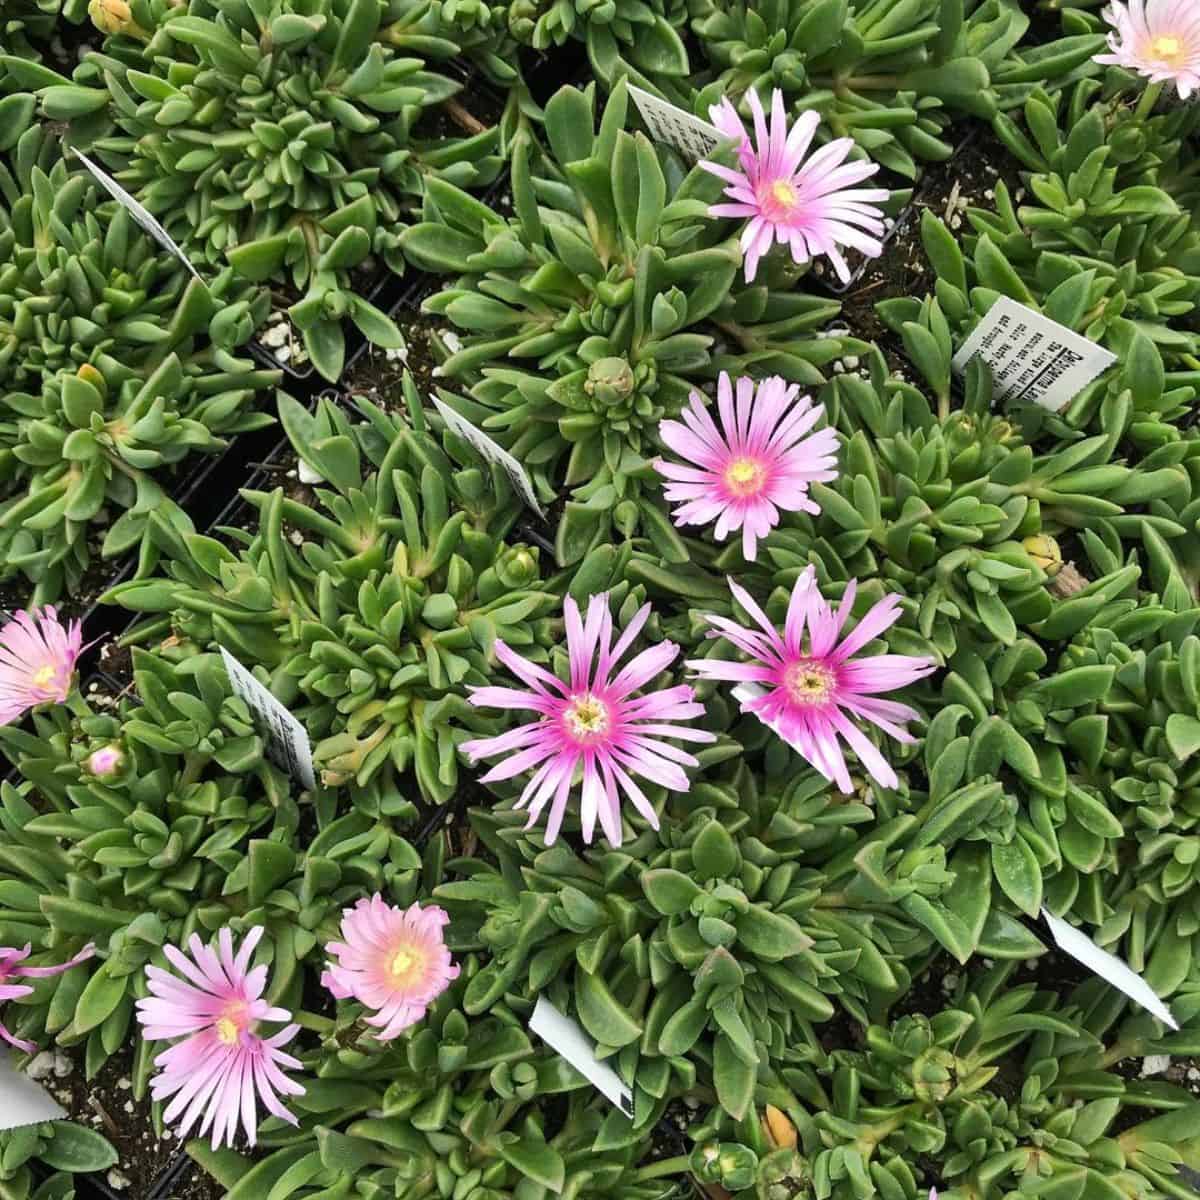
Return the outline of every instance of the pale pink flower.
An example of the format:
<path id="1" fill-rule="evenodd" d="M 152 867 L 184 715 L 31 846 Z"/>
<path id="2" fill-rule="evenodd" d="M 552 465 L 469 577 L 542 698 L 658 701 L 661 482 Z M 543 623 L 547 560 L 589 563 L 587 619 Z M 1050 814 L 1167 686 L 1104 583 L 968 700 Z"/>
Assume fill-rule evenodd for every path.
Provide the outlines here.
<path id="1" fill-rule="evenodd" d="M 39 612 L 18 611 L 0 631 L 0 725 L 19 719 L 28 710 L 41 704 L 66 700 L 70 692 L 75 666 L 82 649 L 81 623 L 77 620 L 65 626 L 58 621 L 55 607 L 47 606 Z"/>
<path id="2" fill-rule="evenodd" d="M 714 217 L 749 218 L 741 237 L 747 281 L 754 281 L 759 261 L 775 243 L 789 246 L 794 262 L 805 263 L 819 255 L 828 256 L 841 280 L 848 281 L 851 272 L 839 247 L 851 247 L 872 258 L 882 253 L 883 213 L 875 206 L 889 198 L 888 189 L 853 187 L 878 172 L 878 165 L 869 161 L 846 161 L 855 144 L 851 138 L 833 139 L 805 160 L 821 117 L 814 111 L 805 111 L 788 130 L 783 94 L 778 88 L 773 93 L 770 129 L 757 93 L 752 88 L 746 93 L 755 124 L 753 142 L 728 97 L 710 109 L 710 118 L 724 136 L 737 139 L 740 171 L 703 160 L 700 165 L 726 182 L 725 195 L 730 202 L 713 205 L 708 212 Z"/>
<path id="3" fill-rule="evenodd" d="M 754 562 L 758 538 L 766 536 L 779 521 L 781 511 L 819 513 L 819 506 L 807 496 L 811 482 L 835 480 L 838 437 L 832 428 L 809 433 L 825 411 L 808 396 L 798 397 L 799 386 L 773 376 L 758 384 L 744 376 L 736 383 L 736 402 L 730 377 L 724 372 L 719 376 L 717 404 L 721 427 L 716 426 L 699 392 L 690 393 L 690 406 L 682 410 L 682 421 L 663 420 L 658 431 L 665 445 L 692 465 L 686 466 L 660 459 L 653 465 L 668 481 L 664 496 L 671 502 L 684 502 L 673 512 L 676 525 L 716 524 L 714 536 L 723 541 L 732 530 L 741 529 L 744 557 Z"/>
<path id="4" fill-rule="evenodd" d="M 195 933 L 188 942 L 190 958 L 173 945 L 164 946 L 164 954 L 176 973 L 151 964 L 145 968 L 150 996 L 136 1002 L 143 1036 L 148 1041 L 184 1038 L 154 1058 L 159 1071 L 150 1084 L 154 1100 L 175 1096 L 163 1114 L 166 1123 L 181 1122 L 177 1136 L 184 1137 L 203 1113 L 199 1136 L 212 1127 L 212 1146 L 232 1145 L 239 1118 L 251 1145 L 256 1143 L 259 1100 L 269 1113 L 294 1126 L 299 1122 L 281 1103 L 277 1094 L 304 1095 L 304 1087 L 285 1076 L 280 1068 L 300 1068 L 300 1062 L 279 1048 L 295 1037 L 300 1026 L 291 1023 L 267 1039 L 258 1032 L 259 1022 L 289 1022 L 291 1015 L 286 1009 L 272 1007 L 263 997 L 268 975 L 265 964 L 248 969 L 254 951 L 264 932 L 262 927 L 251 928 L 235 955 L 231 930 L 222 927 L 216 943 L 205 946 Z"/>
<path id="5" fill-rule="evenodd" d="M 22 978 L 46 978 L 61 974 L 93 956 L 95 946 L 88 944 L 72 958 L 60 964 L 44 966 L 26 966 L 20 965 L 31 953 L 31 944 L 26 944 L 23 949 L 0 947 L 0 1001 L 14 1000 L 33 994 L 33 987 L 9 981 Z M 36 1049 L 36 1044 L 16 1037 L 0 1021 L 0 1039 L 26 1053 L 30 1053 Z"/>
<path id="6" fill-rule="evenodd" d="M 1156 83 L 1173 82 L 1183 100 L 1200 90 L 1200 4 L 1195 0 L 1114 0 L 1103 14 L 1113 29 L 1108 36 L 1109 53 L 1095 56 L 1096 63 L 1117 65 L 1136 72 Z"/>
<path id="7" fill-rule="evenodd" d="M 353 998 L 372 1011 L 365 1023 L 381 1029 L 379 1041 L 391 1040 L 424 1017 L 427 1009 L 460 973 L 460 968 L 453 964 L 441 930 L 450 920 L 444 909 L 434 906 L 423 908 L 415 902 L 406 910 L 386 903 L 380 894 L 360 899 L 354 907 L 343 910 L 341 933 L 344 941 L 327 943 L 326 952 L 340 961 L 330 962 L 320 981 L 337 999 Z"/>
<path id="8" fill-rule="evenodd" d="M 920 715 L 912 708 L 877 696 L 905 686 L 935 670 L 934 661 L 895 653 L 854 659 L 855 653 L 886 630 L 900 617 L 900 597 L 892 593 L 874 605 L 842 640 L 838 640 L 855 600 L 856 582 L 850 581 L 835 613 L 818 591 L 814 566 L 804 569 L 793 588 L 782 636 L 748 592 L 731 579 L 730 586 L 737 601 L 760 628 L 751 630 L 718 615 L 706 618 L 715 629 L 708 636 L 723 638 L 756 661 L 743 663 L 712 659 L 693 660 L 687 664 L 702 676 L 749 685 L 753 693 L 740 706 L 770 726 L 824 776 L 846 793 L 853 789 L 838 737 L 844 739 L 876 781 L 886 787 L 897 787 L 897 776 L 882 754 L 850 717 L 862 718 L 903 743 L 914 741 L 902 725 Z"/>
<path id="9" fill-rule="evenodd" d="M 496 657 L 526 684 L 526 688 L 477 687 L 469 698 L 475 706 L 534 711 L 540 718 L 496 737 L 468 741 L 462 748 L 473 760 L 504 754 L 504 760 L 480 779 L 485 783 L 509 779 L 529 770 L 533 772 L 516 805 L 529 807 L 528 829 L 536 823 L 547 803 L 552 801 L 544 839 L 548 846 L 556 840 L 564 818 L 568 797 L 577 775 L 581 777 L 581 826 L 585 842 L 591 843 L 597 818 L 610 845 L 619 846 L 623 840 L 619 795 L 622 791 L 655 830 L 660 826 L 657 813 L 632 776 L 640 776 L 673 791 L 689 791 L 685 767 L 698 767 L 696 758 L 663 739 L 710 743 L 716 739 L 712 733 L 675 723 L 703 717 L 704 706 L 693 701 L 693 688 L 682 684 L 640 696 L 634 694 L 674 662 L 680 649 L 668 640 L 646 649 L 618 670 L 617 663 L 629 649 L 651 613 L 649 603 L 639 610 L 613 645 L 613 625 L 607 593 L 590 597 L 585 624 L 573 598 L 564 601 L 570 680 L 565 683 L 541 667 L 518 656 L 502 640 L 495 641 Z"/>

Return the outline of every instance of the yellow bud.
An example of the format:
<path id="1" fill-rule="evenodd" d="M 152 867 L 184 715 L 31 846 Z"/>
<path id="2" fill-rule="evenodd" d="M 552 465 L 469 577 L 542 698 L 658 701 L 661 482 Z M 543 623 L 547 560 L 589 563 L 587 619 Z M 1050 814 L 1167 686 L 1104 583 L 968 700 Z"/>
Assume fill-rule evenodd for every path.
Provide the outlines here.
<path id="1" fill-rule="evenodd" d="M 775 1106 L 768 1104 L 762 1121 L 764 1134 L 774 1149 L 796 1149 L 798 1144 L 797 1130 L 787 1115 Z"/>
<path id="2" fill-rule="evenodd" d="M 1056 575 L 1063 565 L 1061 549 L 1055 539 L 1047 535 L 1041 534 L 1024 538 L 1022 546 L 1038 566 L 1050 576 Z"/>
<path id="3" fill-rule="evenodd" d="M 106 35 L 123 34 L 143 40 L 147 37 L 146 31 L 141 28 L 133 18 L 128 0 L 90 0 L 88 8 L 89 15 L 96 28 Z"/>

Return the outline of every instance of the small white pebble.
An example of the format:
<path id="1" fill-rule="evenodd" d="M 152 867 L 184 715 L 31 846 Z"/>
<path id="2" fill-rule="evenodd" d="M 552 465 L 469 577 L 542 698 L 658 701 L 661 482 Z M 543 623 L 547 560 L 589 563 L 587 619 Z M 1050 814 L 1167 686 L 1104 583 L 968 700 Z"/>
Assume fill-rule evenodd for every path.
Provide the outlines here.
<path id="1" fill-rule="evenodd" d="M 453 330 L 444 330 L 441 334 L 441 339 L 446 348 L 452 353 L 456 353 L 462 349 L 462 344 L 461 340 Z"/>
<path id="2" fill-rule="evenodd" d="M 107 1174 L 106 1179 L 108 1184 L 114 1191 L 121 1191 L 129 1187 L 131 1181 L 125 1174 L 113 1167 Z"/>
<path id="3" fill-rule="evenodd" d="M 124 1106 L 123 1106 L 125 1113 L 130 1114 L 134 1113 L 134 1105 L 132 1100 L 130 1100 L 125 1102 Z"/>
<path id="4" fill-rule="evenodd" d="M 283 364 L 289 362 L 292 357 L 292 350 L 290 346 L 284 345 L 276 349 L 273 356 L 277 362 Z"/>
<path id="5" fill-rule="evenodd" d="M 54 1059 L 54 1073 L 57 1078 L 63 1078 L 71 1074 L 74 1069 L 74 1065 L 69 1057 L 60 1051 L 56 1051 Z"/>
<path id="6" fill-rule="evenodd" d="M 860 365 L 860 358 L 856 355 L 848 355 L 841 360 L 846 370 L 856 370 Z"/>
<path id="7" fill-rule="evenodd" d="M 995 198 L 995 190 L 990 188 L 985 190 L 984 195 L 986 199 L 991 200 Z"/>
<path id="8" fill-rule="evenodd" d="M 298 547 L 303 545 L 304 540 L 303 535 L 300 530 L 293 530 L 289 535 L 289 539 L 293 545 Z"/>
<path id="9" fill-rule="evenodd" d="M 835 374 L 844 374 L 846 369 L 842 361 L 835 361 L 833 365 L 833 370 Z"/>
<path id="10" fill-rule="evenodd" d="M 302 459 L 298 462 L 297 469 L 298 478 L 302 483 L 310 485 L 324 482 L 324 477 L 307 463 Z"/>
<path id="11" fill-rule="evenodd" d="M 1193 1081 L 1200 1080 L 1200 1069 L 1193 1067 L 1189 1067 L 1187 1070 L 1186 1075 L 1188 1079 Z"/>
<path id="12" fill-rule="evenodd" d="M 35 1057 L 26 1069 L 26 1073 L 31 1079 L 39 1081 L 47 1078 L 54 1072 L 55 1056 L 53 1051 L 43 1051 Z"/>
<path id="13" fill-rule="evenodd" d="M 132 1086 L 131 1080 L 127 1077 L 123 1077 L 118 1080 L 117 1085 L 118 1089 L 123 1090 L 129 1090 Z"/>
<path id="14" fill-rule="evenodd" d="M 1171 1065 L 1171 1055 L 1152 1055 L 1144 1057 L 1142 1062 L 1141 1075 L 1144 1078 L 1165 1073 Z"/>
<path id="15" fill-rule="evenodd" d="M 285 323 L 269 325 L 260 336 L 261 343 L 270 348 L 282 347 L 290 341 L 290 330 Z"/>
<path id="16" fill-rule="evenodd" d="M 1024 965 L 1028 970 L 1036 970 L 1038 966 L 1038 960 L 1035 958 L 1032 958 L 1025 960 Z"/>

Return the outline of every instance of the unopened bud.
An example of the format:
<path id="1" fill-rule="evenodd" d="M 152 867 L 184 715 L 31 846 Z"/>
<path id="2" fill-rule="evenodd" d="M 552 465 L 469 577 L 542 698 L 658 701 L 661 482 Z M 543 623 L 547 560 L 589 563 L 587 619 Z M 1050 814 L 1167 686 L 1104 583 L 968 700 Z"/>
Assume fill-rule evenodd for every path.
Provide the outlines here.
<path id="1" fill-rule="evenodd" d="M 86 761 L 87 770 L 93 775 L 100 778 L 110 778 L 118 774 L 123 770 L 125 763 L 125 756 L 120 747 L 114 744 L 102 747 L 92 752 L 88 757 Z"/>

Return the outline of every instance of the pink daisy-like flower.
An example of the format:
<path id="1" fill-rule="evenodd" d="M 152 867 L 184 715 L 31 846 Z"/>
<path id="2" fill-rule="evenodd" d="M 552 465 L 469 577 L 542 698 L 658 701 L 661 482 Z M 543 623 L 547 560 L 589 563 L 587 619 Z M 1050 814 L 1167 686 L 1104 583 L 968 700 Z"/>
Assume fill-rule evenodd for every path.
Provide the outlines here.
<path id="1" fill-rule="evenodd" d="M 90 943 L 72 958 L 63 963 L 41 967 L 20 965 L 31 953 L 31 945 L 27 944 L 21 949 L 0 947 L 0 1001 L 14 1000 L 32 994 L 33 987 L 9 981 L 21 978 L 46 978 L 61 974 L 93 956 L 94 946 Z M 36 1049 L 36 1043 L 14 1037 L 0 1021 L 0 1039 L 27 1054 Z"/>
<path id="2" fill-rule="evenodd" d="M 70 691 L 75 665 L 82 649 L 81 623 L 77 620 L 65 626 L 58 621 L 55 607 L 47 606 L 39 612 L 19 611 L 0 631 L 0 723 L 10 723 L 38 704 L 66 701 Z"/>
<path id="3" fill-rule="evenodd" d="M 853 789 L 838 737 L 843 738 L 879 784 L 895 788 L 899 779 L 881 753 L 850 717 L 862 718 L 903 743 L 914 740 L 902 726 L 920 715 L 912 708 L 877 696 L 910 684 L 935 670 L 934 661 L 895 653 L 855 659 L 855 653 L 890 627 L 900 617 L 900 597 L 892 593 L 874 605 L 847 636 L 838 641 L 855 599 L 857 582 L 851 580 L 835 613 L 819 593 L 814 567 L 810 566 L 799 576 L 792 593 L 782 636 L 747 591 L 731 579 L 730 586 L 737 601 L 760 628 L 751 630 L 718 615 L 706 618 L 714 628 L 709 637 L 722 637 L 756 661 L 747 664 L 706 658 L 687 663 L 702 676 L 750 686 L 741 695 L 743 712 L 751 712 L 771 727 L 825 777 L 847 793 Z"/>
<path id="4" fill-rule="evenodd" d="M 215 944 L 205 946 L 194 933 L 188 942 L 190 957 L 170 944 L 163 951 L 175 974 L 152 964 L 145 968 L 151 996 L 137 1001 L 138 1018 L 146 1041 L 184 1038 L 154 1059 L 159 1072 L 150 1084 L 154 1100 L 174 1097 L 164 1113 L 165 1122 L 181 1121 L 177 1136 L 184 1137 L 203 1113 L 199 1136 L 212 1127 L 212 1146 L 232 1145 L 239 1118 L 251 1145 L 256 1143 L 259 1099 L 269 1113 L 294 1126 L 299 1122 L 281 1103 L 277 1094 L 304 1095 L 305 1088 L 285 1076 L 280 1068 L 299 1068 L 302 1063 L 279 1048 L 293 1039 L 300 1026 L 291 1023 L 267 1039 L 258 1034 L 259 1022 L 289 1022 L 291 1015 L 287 1010 L 270 1006 L 263 996 L 268 974 L 265 964 L 248 969 L 254 951 L 264 932 L 262 927 L 251 928 L 235 955 L 231 930 L 222 927 Z"/>
<path id="5" fill-rule="evenodd" d="M 424 1017 L 427 1009 L 460 973 L 460 968 L 453 964 L 442 931 L 450 919 L 441 907 L 412 904 L 407 910 L 387 904 L 378 893 L 343 911 L 341 933 L 344 941 L 327 943 L 326 952 L 340 961 L 330 963 L 320 982 L 339 1000 L 351 997 L 375 1012 L 365 1022 L 382 1030 L 378 1035 L 380 1041 L 391 1040 Z"/>
<path id="6" fill-rule="evenodd" d="M 571 679 L 565 683 L 543 668 L 522 658 L 498 639 L 495 644 L 497 658 L 526 684 L 526 689 L 475 687 L 469 700 L 476 706 L 535 711 L 540 718 L 496 737 L 468 741 L 462 748 L 473 760 L 505 754 L 504 760 L 480 779 L 485 783 L 508 779 L 533 770 L 516 806 L 529 806 L 528 829 L 536 823 L 547 803 L 552 801 L 544 841 L 548 846 L 558 838 L 572 784 L 581 777 L 581 823 L 584 840 L 591 843 L 597 818 L 610 845 L 619 846 L 622 841 L 619 793 L 623 792 L 654 829 L 660 827 L 657 813 L 634 779 L 635 774 L 674 791 L 687 792 L 690 784 L 683 768 L 699 766 L 696 759 L 664 738 L 711 744 L 714 734 L 675 723 L 702 717 L 705 707 L 693 701 L 693 688 L 682 684 L 640 696 L 633 694 L 673 663 L 680 649 L 668 640 L 641 652 L 620 670 L 616 664 L 632 645 L 652 611 L 648 603 L 632 619 L 615 644 L 607 593 L 591 597 L 584 624 L 574 598 L 563 602 Z"/>
<path id="7" fill-rule="evenodd" d="M 749 219 L 741 237 L 747 282 L 754 280 L 759 262 L 775 242 L 789 246 L 794 262 L 805 263 L 819 255 L 828 256 L 841 280 L 848 281 L 851 272 L 839 247 L 852 247 L 873 258 L 882 253 L 883 213 L 875 206 L 889 198 L 888 189 L 854 187 L 877 172 L 879 165 L 866 161 L 846 161 L 855 143 L 849 138 L 835 139 L 805 159 L 821 117 L 814 111 L 805 111 L 788 130 L 782 91 L 773 91 L 770 130 L 758 94 L 752 89 L 746 93 L 755 124 L 753 143 L 729 98 L 710 108 L 710 118 L 723 135 L 737 140 L 740 171 L 703 160 L 700 165 L 726 183 L 725 195 L 730 202 L 711 206 L 710 216 Z"/>
<path id="8" fill-rule="evenodd" d="M 665 489 L 666 500 L 684 502 L 673 512 L 676 525 L 717 523 L 714 537 L 723 541 L 731 531 L 741 528 L 745 558 L 755 561 L 757 541 L 778 524 L 780 510 L 818 513 L 820 507 L 807 496 L 811 482 L 836 479 L 837 433 L 829 428 L 809 433 L 825 411 L 808 396 L 798 397 L 799 387 L 775 376 L 758 383 L 744 376 L 734 386 L 726 372 L 719 376 L 717 405 L 722 428 L 716 426 L 700 394 L 693 391 L 680 421 L 662 421 L 659 433 L 665 445 L 693 465 L 684 466 L 660 459 L 653 465 L 669 482 Z"/>
<path id="9" fill-rule="evenodd" d="M 1136 72 L 1156 83 L 1173 82 L 1182 100 L 1200 90 L 1200 4 L 1193 0 L 1114 0 L 1103 14 L 1113 29 L 1107 37 L 1111 53 L 1095 56 L 1096 63 L 1117 65 Z"/>

